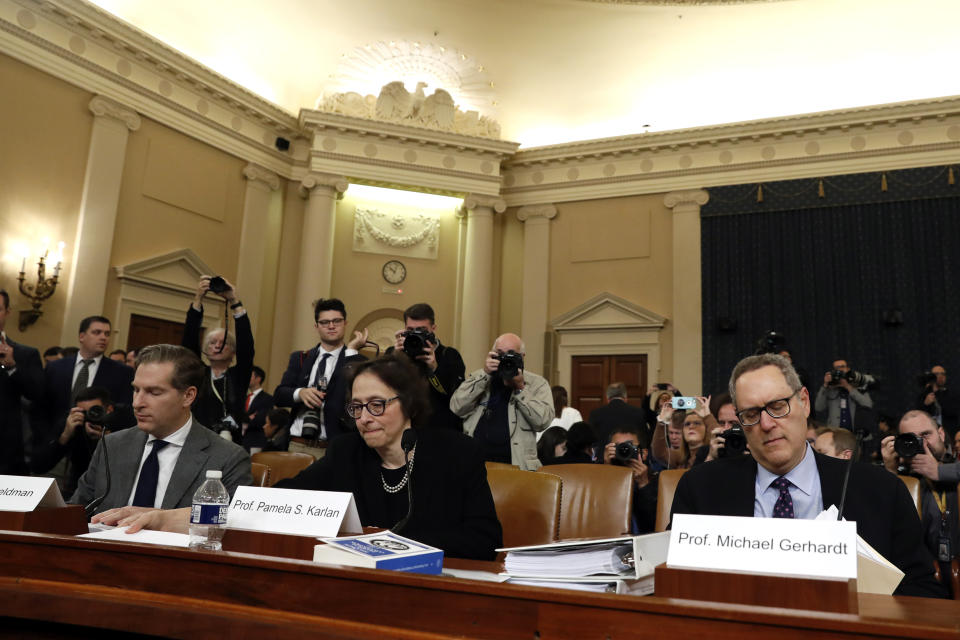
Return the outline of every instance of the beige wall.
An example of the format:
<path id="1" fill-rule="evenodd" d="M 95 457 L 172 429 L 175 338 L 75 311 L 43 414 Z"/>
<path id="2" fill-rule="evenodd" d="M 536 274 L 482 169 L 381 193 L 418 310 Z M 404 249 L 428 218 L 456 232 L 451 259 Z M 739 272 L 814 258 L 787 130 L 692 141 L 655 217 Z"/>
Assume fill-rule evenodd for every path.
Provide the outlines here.
<path id="1" fill-rule="evenodd" d="M 663 203 L 663 194 L 646 195 L 557 204 L 558 214 L 551 224 L 549 318 L 554 318 L 606 291 L 670 319 L 672 305 L 672 213 Z M 668 380 L 673 375 L 672 348 L 674 337 L 669 320 L 661 333 L 661 377 Z M 699 259 L 699 238 L 689 238 L 691 260 Z"/>
<path id="2" fill-rule="evenodd" d="M 61 283 L 55 295 L 43 305 L 43 316 L 22 334 L 17 327 L 19 311 L 30 306 L 17 290 L 17 277 L 21 264 L 19 245 L 26 245 L 31 250 L 26 271 L 28 284 L 36 284 L 36 261 L 42 239 L 47 236 L 54 244 L 61 240 L 67 242 L 64 263 L 69 264 L 77 221 L 93 117 L 87 106 L 93 95 L 64 83 L 4 55 L 0 55 L 0 85 L 3 89 L 0 104 L 0 228 L 0 285 L 10 293 L 13 311 L 5 329 L 16 340 L 35 346 L 41 350 L 59 343 L 64 311 L 64 291 L 71 275 L 67 269 L 61 275 Z"/>

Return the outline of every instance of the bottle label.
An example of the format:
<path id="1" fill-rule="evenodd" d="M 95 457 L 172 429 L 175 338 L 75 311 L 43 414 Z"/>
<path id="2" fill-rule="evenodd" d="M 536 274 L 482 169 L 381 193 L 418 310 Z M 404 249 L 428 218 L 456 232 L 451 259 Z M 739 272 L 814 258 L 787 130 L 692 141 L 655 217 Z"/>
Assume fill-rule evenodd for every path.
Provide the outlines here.
<path id="1" fill-rule="evenodd" d="M 217 525 L 225 525 L 227 517 L 228 505 L 204 504 L 192 504 L 190 524 Z"/>

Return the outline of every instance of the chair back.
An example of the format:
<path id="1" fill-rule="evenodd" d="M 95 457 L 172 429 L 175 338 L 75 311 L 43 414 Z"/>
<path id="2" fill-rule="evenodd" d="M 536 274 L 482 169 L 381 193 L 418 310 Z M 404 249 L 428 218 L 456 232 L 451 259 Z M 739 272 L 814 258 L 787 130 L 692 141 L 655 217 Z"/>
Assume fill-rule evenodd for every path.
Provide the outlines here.
<path id="1" fill-rule="evenodd" d="M 661 471 L 659 475 L 658 485 L 657 512 L 655 526 L 655 531 L 660 532 L 665 531 L 670 523 L 670 517 L 673 500 L 677 485 L 682 475 L 685 473 L 686 469 L 670 469 Z"/>
<path id="2" fill-rule="evenodd" d="M 492 469 L 498 468 L 501 469 L 515 469 L 519 470 L 519 467 L 515 465 L 504 463 L 490 461 L 486 461 L 485 465 L 488 472 Z"/>
<path id="3" fill-rule="evenodd" d="M 253 477 L 253 486 L 258 487 L 270 487 L 270 467 L 266 464 L 251 462 L 251 473 Z"/>
<path id="4" fill-rule="evenodd" d="M 901 481 L 905 484 L 907 489 L 917 508 L 919 514 L 922 519 L 922 506 L 921 487 L 920 480 L 917 478 L 912 476 L 898 475 Z"/>
<path id="5" fill-rule="evenodd" d="M 316 460 L 310 455 L 305 453 L 281 451 L 273 451 L 269 452 L 259 452 L 251 456 L 251 462 L 263 464 L 271 468 L 268 486 L 272 486 L 280 480 L 294 477 L 301 471 L 312 464 Z"/>
<path id="6" fill-rule="evenodd" d="M 598 537 L 614 537 L 630 533 L 630 526 L 634 485 L 631 470 L 625 467 L 602 464 L 575 463 L 552 465 L 542 468 L 541 472 L 558 475 L 563 479 L 559 539 Z"/>
<path id="7" fill-rule="evenodd" d="M 523 546 L 550 543 L 557 540 L 561 510 L 561 493 L 562 481 L 560 477 L 547 473 L 536 473 L 513 468 L 494 467 L 488 470 L 487 478 L 494 501 L 497 514 L 503 530 L 503 543 L 505 547 Z"/>

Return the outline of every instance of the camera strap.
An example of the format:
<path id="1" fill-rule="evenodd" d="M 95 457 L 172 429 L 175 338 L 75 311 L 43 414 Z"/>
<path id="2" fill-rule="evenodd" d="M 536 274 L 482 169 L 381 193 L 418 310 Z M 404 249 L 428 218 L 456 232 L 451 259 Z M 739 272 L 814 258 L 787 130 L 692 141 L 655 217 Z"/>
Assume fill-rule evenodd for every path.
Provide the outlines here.
<path id="1" fill-rule="evenodd" d="M 435 390 L 444 395 L 448 395 L 436 374 L 432 374 L 428 379 L 431 385 Z"/>

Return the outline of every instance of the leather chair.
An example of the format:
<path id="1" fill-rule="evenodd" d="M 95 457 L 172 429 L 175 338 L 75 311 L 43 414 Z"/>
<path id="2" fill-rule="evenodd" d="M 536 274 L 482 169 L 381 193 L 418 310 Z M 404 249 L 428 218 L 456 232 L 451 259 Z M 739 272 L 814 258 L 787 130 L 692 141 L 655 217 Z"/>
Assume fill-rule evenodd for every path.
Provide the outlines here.
<path id="1" fill-rule="evenodd" d="M 496 467 L 488 469 L 487 478 L 495 504 L 497 515 L 503 530 L 503 543 L 505 547 L 512 547 L 551 543 L 557 540 L 561 510 L 561 493 L 562 481 L 560 477 L 547 473 L 535 473 L 514 468 L 503 468 Z"/>
<path id="2" fill-rule="evenodd" d="M 492 469 L 498 468 L 503 469 L 515 469 L 519 470 L 519 467 L 515 465 L 504 463 L 490 461 L 486 461 L 485 465 L 488 472 Z"/>
<path id="3" fill-rule="evenodd" d="M 315 460 L 311 455 L 304 453 L 280 451 L 272 451 L 270 452 L 259 452 L 251 456 L 251 462 L 267 465 L 270 469 L 269 487 L 281 480 L 294 477 L 301 471 L 312 464 Z"/>
<path id="4" fill-rule="evenodd" d="M 897 475 L 906 486 L 917 508 L 918 514 L 922 519 L 922 499 L 920 479 L 912 476 Z"/>
<path id="5" fill-rule="evenodd" d="M 271 469 L 266 464 L 251 462 L 251 473 L 253 477 L 253 486 L 258 487 L 270 487 L 270 475 Z"/>
<path id="6" fill-rule="evenodd" d="M 632 472 L 626 467 L 596 464 L 559 464 L 542 468 L 540 472 L 559 475 L 563 480 L 559 539 L 602 537 L 615 537 L 630 533 L 633 489 Z"/>
<path id="7" fill-rule="evenodd" d="M 665 531 L 670 523 L 670 519 L 671 509 L 676 488 L 681 476 L 685 473 L 686 469 L 670 469 L 661 471 L 659 475 L 658 487 L 657 510 L 655 529 L 656 532 L 660 532 Z"/>

